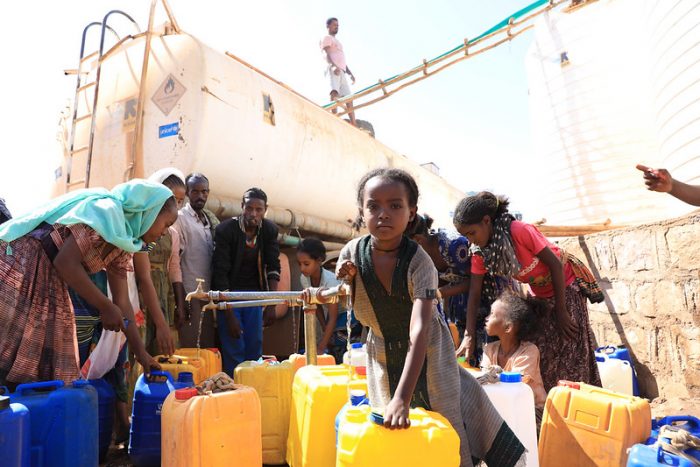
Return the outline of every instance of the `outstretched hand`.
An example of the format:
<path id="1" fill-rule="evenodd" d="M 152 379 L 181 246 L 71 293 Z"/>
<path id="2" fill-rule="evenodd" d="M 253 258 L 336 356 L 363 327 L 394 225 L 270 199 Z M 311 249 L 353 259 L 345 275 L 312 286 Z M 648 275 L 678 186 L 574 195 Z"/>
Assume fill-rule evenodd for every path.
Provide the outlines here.
<path id="1" fill-rule="evenodd" d="M 320 293 L 328 289 L 325 287 L 320 287 L 316 288 L 310 287 L 303 290 L 301 298 L 304 302 L 308 304 L 313 303 L 327 303 L 329 299 L 325 299 Z"/>
<path id="2" fill-rule="evenodd" d="M 465 336 L 461 342 L 459 346 L 455 352 L 456 357 L 464 356 L 466 361 L 469 362 L 471 358 L 474 353 L 475 347 L 475 340 L 469 336 Z"/>
<path id="3" fill-rule="evenodd" d="M 652 191 L 663 192 L 667 193 L 671 191 L 673 187 L 673 179 L 667 169 L 653 169 L 639 163 L 636 168 L 643 172 L 644 181 L 648 189 Z"/>
<path id="4" fill-rule="evenodd" d="M 152 371 L 158 371 L 162 369 L 161 365 L 147 352 L 144 350 L 137 355 L 136 356 L 136 360 L 140 363 L 143 368 L 145 373 L 149 374 Z"/>
<path id="5" fill-rule="evenodd" d="M 156 340 L 158 347 L 163 355 L 170 355 L 174 354 L 175 350 L 175 345 L 174 340 L 169 327 L 166 322 L 162 324 L 164 325 L 156 327 Z"/>
<path id="6" fill-rule="evenodd" d="M 355 264 L 350 260 L 345 260 L 341 265 L 336 274 L 337 278 L 342 280 L 344 279 L 353 280 L 357 273 L 357 268 Z"/>
<path id="7" fill-rule="evenodd" d="M 115 304 L 110 302 L 106 307 L 100 310 L 100 318 L 103 329 L 116 332 L 121 331 L 125 331 L 121 309 Z"/>

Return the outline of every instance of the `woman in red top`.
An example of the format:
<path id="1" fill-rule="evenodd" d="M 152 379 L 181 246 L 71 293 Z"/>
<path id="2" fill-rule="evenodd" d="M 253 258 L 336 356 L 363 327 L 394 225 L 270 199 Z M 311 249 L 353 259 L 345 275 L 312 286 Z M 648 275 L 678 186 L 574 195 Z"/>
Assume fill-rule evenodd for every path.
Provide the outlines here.
<path id="1" fill-rule="evenodd" d="M 547 316 L 542 317 L 541 324 L 534 340 L 541 354 L 541 369 L 545 390 L 549 391 L 561 379 L 565 379 L 601 385 L 594 354 L 595 342 L 589 321 L 586 298 L 596 301 L 602 300 L 602 295 L 590 273 L 581 262 L 566 254 L 544 237 L 535 226 L 515 220 L 508 210 L 509 201 L 505 198 L 499 198 L 487 191 L 464 199 L 458 204 L 454 216 L 454 224 L 458 231 L 472 243 L 470 294 L 467 306 L 467 326 L 463 341 L 457 351 L 458 355 L 465 354 L 469 358 L 474 351 L 475 319 L 481 293 L 484 274 L 489 273 L 513 278 L 530 286 L 531 294 L 549 301 L 551 308 Z"/>

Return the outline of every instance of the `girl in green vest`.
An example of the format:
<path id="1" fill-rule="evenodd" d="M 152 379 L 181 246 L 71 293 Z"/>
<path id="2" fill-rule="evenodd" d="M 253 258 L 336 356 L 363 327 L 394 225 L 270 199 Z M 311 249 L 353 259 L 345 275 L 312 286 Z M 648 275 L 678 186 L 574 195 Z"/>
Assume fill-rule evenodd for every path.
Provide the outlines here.
<path id="1" fill-rule="evenodd" d="M 337 263 L 337 277 L 352 282 L 354 290 L 354 309 L 357 319 L 370 330 L 367 336 L 367 379 L 369 399 L 373 409 L 383 410 L 385 426 L 390 429 L 407 428 L 409 424 L 409 408 L 419 407 L 439 413 L 449 421 L 460 438 L 461 466 L 470 466 L 482 459 L 490 466 L 512 466 L 524 464 L 524 447 L 500 416 L 476 380 L 457 364 L 450 330 L 437 308 L 438 275 L 430 256 L 415 242 L 403 235 L 408 226 L 415 221 L 419 192 L 415 181 L 407 172 L 397 169 L 374 169 L 361 179 L 357 195 L 359 214 L 356 226 L 366 226 L 370 234 L 353 240 L 343 248 Z"/>

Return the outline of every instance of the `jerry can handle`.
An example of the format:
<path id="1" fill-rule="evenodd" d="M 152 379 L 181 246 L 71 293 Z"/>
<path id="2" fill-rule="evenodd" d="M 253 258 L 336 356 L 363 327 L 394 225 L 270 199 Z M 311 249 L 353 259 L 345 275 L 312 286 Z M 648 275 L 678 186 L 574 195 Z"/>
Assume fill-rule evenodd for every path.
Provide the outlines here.
<path id="1" fill-rule="evenodd" d="M 16 391 L 19 394 L 23 394 L 34 390 L 47 388 L 58 389 L 64 387 L 64 382 L 60 380 L 56 380 L 52 381 L 48 381 L 31 383 L 24 383 L 17 386 Z"/>
<path id="2" fill-rule="evenodd" d="M 368 417 L 370 421 L 378 425 L 384 426 L 384 418 L 382 414 L 372 411 L 370 413 Z"/>
<path id="3" fill-rule="evenodd" d="M 690 415 L 673 415 L 671 416 L 667 416 L 657 420 L 655 423 L 659 428 L 664 425 L 673 425 L 677 422 L 687 422 L 692 428 L 690 429 L 696 429 L 700 428 L 700 419 Z"/>
<path id="4" fill-rule="evenodd" d="M 146 377 L 146 379 L 150 382 L 161 382 L 159 381 L 155 381 L 155 378 L 160 377 L 164 377 L 172 383 L 173 381 L 172 375 L 168 371 L 154 370 L 156 371 L 151 371 Z"/>
<path id="5" fill-rule="evenodd" d="M 605 353 L 614 353 L 617 349 L 617 347 L 612 345 L 605 345 L 607 346 L 600 347 L 596 349 L 596 352 Z"/>
<path id="6" fill-rule="evenodd" d="M 177 364 L 179 364 L 188 363 L 186 357 L 177 355 L 172 355 L 170 356 L 159 356 L 157 359 L 158 363 Z"/>
<path id="7" fill-rule="evenodd" d="M 11 394 L 10 393 L 9 389 L 5 386 L 0 386 L 0 396 L 7 395 Z"/>
<path id="8" fill-rule="evenodd" d="M 660 465 L 666 465 L 667 463 L 665 457 L 665 452 L 661 443 L 657 447 L 657 454 L 656 459 L 657 457 L 657 463 Z"/>

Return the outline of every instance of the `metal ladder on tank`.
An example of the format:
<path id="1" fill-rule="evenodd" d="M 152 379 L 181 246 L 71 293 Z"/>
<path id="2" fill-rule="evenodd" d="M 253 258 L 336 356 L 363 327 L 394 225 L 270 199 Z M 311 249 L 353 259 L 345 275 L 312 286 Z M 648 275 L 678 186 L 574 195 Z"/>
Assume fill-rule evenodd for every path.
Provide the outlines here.
<path id="1" fill-rule="evenodd" d="M 135 20 L 125 12 L 118 10 L 112 10 L 106 14 L 101 22 L 92 22 L 83 29 L 78 67 L 74 72 L 77 76 L 69 141 L 69 150 L 66 163 L 66 192 L 77 189 L 89 187 L 96 121 L 96 111 L 98 103 L 101 66 L 103 59 L 106 55 L 104 50 L 106 32 L 110 31 L 116 38 L 117 42 L 110 50 L 114 50 L 128 40 L 138 37 L 143 34 Z M 136 28 L 137 34 L 120 37 L 114 29 L 108 25 L 107 20 L 115 13 L 128 19 Z M 101 29 L 99 49 L 85 55 L 85 49 L 87 34 L 92 28 L 99 26 Z M 76 131 L 78 123 L 90 121 L 88 141 L 76 144 Z M 73 163 L 75 158 L 85 155 L 85 172 L 83 177 L 79 178 L 79 174 L 73 174 Z M 92 106 L 86 104 L 87 112 L 79 116 L 80 98 L 92 90 Z M 91 63 L 96 56 L 97 62 L 94 81 L 89 81 L 90 71 L 84 69 L 87 63 Z M 85 100 L 90 101 L 89 97 Z"/>

